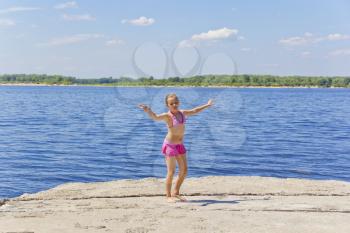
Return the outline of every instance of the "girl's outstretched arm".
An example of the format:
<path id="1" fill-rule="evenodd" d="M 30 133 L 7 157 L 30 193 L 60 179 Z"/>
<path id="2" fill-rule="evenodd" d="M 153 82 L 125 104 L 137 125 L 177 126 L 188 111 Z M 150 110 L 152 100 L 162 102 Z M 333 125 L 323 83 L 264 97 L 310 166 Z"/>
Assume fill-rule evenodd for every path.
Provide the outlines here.
<path id="1" fill-rule="evenodd" d="M 190 110 L 183 110 L 183 112 L 185 115 L 186 116 L 190 116 L 200 112 L 205 109 L 213 105 L 213 101 L 214 100 L 210 99 L 207 104 L 200 106 L 197 107 Z"/>
<path id="2" fill-rule="evenodd" d="M 142 109 L 147 113 L 148 113 L 149 117 L 156 121 L 165 120 L 167 119 L 167 115 L 166 113 L 160 114 L 158 115 L 153 112 L 150 107 L 147 106 L 143 104 L 139 104 L 138 107 Z"/>

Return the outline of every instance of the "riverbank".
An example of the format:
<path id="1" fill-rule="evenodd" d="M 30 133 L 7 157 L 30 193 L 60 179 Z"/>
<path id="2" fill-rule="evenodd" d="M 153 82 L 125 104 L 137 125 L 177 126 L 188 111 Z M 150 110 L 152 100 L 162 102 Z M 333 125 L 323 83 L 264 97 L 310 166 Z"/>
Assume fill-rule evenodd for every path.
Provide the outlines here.
<path id="1" fill-rule="evenodd" d="M 110 87 L 115 88 L 119 87 L 138 88 L 287 88 L 295 88 L 308 89 L 312 88 L 327 89 L 329 88 L 334 89 L 348 89 L 348 87 L 332 87 L 310 86 L 232 86 L 222 85 L 200 86 L 178 86 L 174 85 L 174 86 L 146 85 L 92 85 L 70 84 L 69 85 L 61 84 L 47 84 L 25 83 L 0 83 L 0 86 L 42 86 L 75 87 Z"/>
<path id="2" fill-rule="evenodd" d="M 62 185 L 50 190 L 32 194 L 26 194 L 7 201 L 0 208 L 0 232 L 149 232 L 287 232 L 309 232 L 318 233 L 335 232 L 342 233 L 349 232 L 350 224 L 348 220 L 350 216 L 350 183 L 338 181 L 325 181 L 294 179 L 284 179 L 264 177 L 253 177 L 212 176 L 186 179 L 182 190 L 188 202 L 167 203 L 164 194 L 164 179 L 149 178 L 137 180 L 121 180 L 108 182 L 90 183 L 70 183 Z"/>

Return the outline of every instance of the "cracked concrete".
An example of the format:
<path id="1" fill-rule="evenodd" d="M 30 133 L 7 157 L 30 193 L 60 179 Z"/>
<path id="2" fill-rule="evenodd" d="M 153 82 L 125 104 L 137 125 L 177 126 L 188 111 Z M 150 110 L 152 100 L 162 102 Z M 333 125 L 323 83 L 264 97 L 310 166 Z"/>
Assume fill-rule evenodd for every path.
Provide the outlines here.
<path id="1" fill-rule="evenodd" d="M 126 233 L 135 232 L 282 232 L 290 233 L 301 232 L 323 233 L 328 232 L 346 233 L 350 232 L 350 183 L 337 181 L 322 181 L 291 179 L 284 179 L 261 177 L 207 177 L 186 179 L 183 190 L 188 202 L 167 203 L 163 194 L 164 184 L 164 179 L 151 178 L 138 180 L 123 180 L 88 184 L 82 183 L 71 183 L 62 185 L 50 190 L 32 194 L 27 194 L 7 201 L 0 208 L 0 232 L 46 232 L 122 232 Z"/>

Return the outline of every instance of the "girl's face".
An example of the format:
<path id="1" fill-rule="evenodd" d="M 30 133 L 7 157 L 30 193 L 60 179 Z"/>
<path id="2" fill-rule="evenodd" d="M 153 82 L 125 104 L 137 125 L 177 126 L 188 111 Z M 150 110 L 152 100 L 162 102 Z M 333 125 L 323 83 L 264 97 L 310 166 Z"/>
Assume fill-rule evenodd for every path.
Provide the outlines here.
<path id="1" fill-rule="evenodd" d="M 180 103 L 177 97 L 169 97 L 167 100 L 167 102 L 169 110 L 174 111 L 176 111 L 177 110 Z"/>

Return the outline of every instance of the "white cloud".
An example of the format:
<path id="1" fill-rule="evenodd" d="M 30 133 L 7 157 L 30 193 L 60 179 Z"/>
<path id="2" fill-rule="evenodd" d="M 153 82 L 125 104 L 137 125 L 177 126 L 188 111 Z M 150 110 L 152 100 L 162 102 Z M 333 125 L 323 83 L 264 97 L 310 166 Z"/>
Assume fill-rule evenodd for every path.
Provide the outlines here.
<path id="1" fill-rule="evenodd" d="M 333 34 L 329 34 L 327 37 L 327 39 L 331 41 L 346 40 L 350 40 L 350 35 L 345 35 L 337 33 Z"/>
<path id="2" fill-rule="evenodd" d="M 0 19 L 0 28 L 6 28 L 11 27 L 16 25 L 16 24 L 13 20 L 9 19 Z"/>
<path id="3" fill-rule="evenodd" d="M 89 40 L 94 39 L 103 38 L 104 36 L 105 35 L 97 34 L 75 34 L 77 35 L 68 36 L 57 38 L 51 39 L 49 42 L 38 44 L 40 46 L 58 46 L 62 45 L 73 44 Z"/>
<path id="4" fill-rule="evenodd" d="M 304 37 L 294 36 L 296 37 L 291 37 L 284 39 L 282 39 L 278 42 L 281 44 L 289 46 L 302 45 L 303 45 L 313 42 L 308 39 Z"/>
<path id="5" fill-rule="evenodd" d="M 210 30 L 207 32 L 192 35 L 190 39 L 184 40 L 183 40 L 177 45 L 180 47 L 192 47 L 196 45 L 200 42 L 203 41 L 207 41 L 211 42 L 214 41 L 223 40 L 236 37 L 238 33 L 238 29 L 230 29 L 225 27 L 223 28 L 214 30 Z"/>
<path id="6" fill-rule="evenodd" d="M 92 21 L 96 20 L 96 18 L 88 14 L 72 15 L 65 14 L 61 17 L 65 20 L 68 21 Z"/>
<path id="7" fill-rule="evenodd" d="M 124 41 L 119 39 L 114 39 L 106 41 L 106 45 L 109 46 L 113 46 L 120 45 L 124 43 Z"/>
<path id="8" fill-rule="evenodd" d="M 54 8 L 57 9 L 61 10 L 62 9 L 73 8 L 77 8 L 78 6 L 76 2 L 74 1 L 69 1 L 71 2 L 66 2 L 61 4 L 55 5 Z"/>
<path id="9" fill-rule="evenodd" d="M 230 29 L 225 27 L 220 29 L 214 30 L 210 30 L 207 32 L 193 35 L 191 38 L 191 40 L 195 41 L 208 40 L 217 40 L 224 39 L 237 35 L 238 31 L 239 30 L 234 29 Z"/>
<path id="10" fill-rule="evenodd" d="M 0 14 L 13 13 L 17 12 L 30 11 L 41 10 L 41 8 L 35 7 L 9 7 L 11 8 L 1 9 L 0 10 Z"/>
<path id="11" fill-rule="evenodd" d="M 181 40 L 183 41 L 179 42 L 178 47 L 182 48 L 191 47 L 192 47 L 196 44 L 192 41 L 188 40 Z"/>
<path id="12" fill-rule="evenodd" d="M 298 46 L 311 44 L 320 42 L 325 41 L 335 41 L 346 40 L 350 40 L 350 35 L 346 35 L 337 33 L 333 34 L 330 34 L 326 36 L 321 36 L 317 37 L 312 34 L 313 33 L 306 32 L 303 36 L 299 36 L 291 37 L 279 40 L 279 43 L 288 46 Z"/>
<path id="13" fill-rule="evenodd" d="M 335 50 L 329 53 L 329 55 L 334 56 L 343 56 L 350 55 L 350 49 L 337 49 L 339 50 Z"/>
<path id="14" fill-rule="evenodd" d="M 125 19 L 120 22 L 124 23 L 122 24 L 127 23 L 138 26 L 147 26 L 151 25 L 155 23 L 155 20 L 153 18 L 149 18 L 142 16 L 137 19 L 133 19 L 129 20 Z"/>

